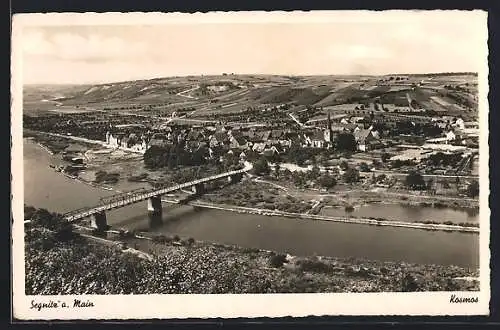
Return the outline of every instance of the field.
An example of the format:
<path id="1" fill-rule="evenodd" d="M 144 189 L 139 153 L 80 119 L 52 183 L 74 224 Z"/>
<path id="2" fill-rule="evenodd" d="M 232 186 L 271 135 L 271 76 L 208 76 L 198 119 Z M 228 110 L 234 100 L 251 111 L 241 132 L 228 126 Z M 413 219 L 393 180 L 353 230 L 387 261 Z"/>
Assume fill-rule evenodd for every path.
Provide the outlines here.
<path id="1" fill-rule="evenodd" d="M 255 75 L 236 75 L 229 74 L 218 76 L 200 76 L 174 77 L 80 86 L 68 85 L 53 86 L 33 85 L 25 86 L 23 103 L 25 112 L 29 112 L 57 110 L 63 112 L 81 111 L 85 108 L 106 111 L 122 111 L 169 116 L 174 112 L 187 113 L 188 118 L 220 113 L 237 113 L 252 108 L 272 107 L 283 104 L 322 107 L 329 111 L 351 109 L 360 104 L 369 105 L 378 99 L 386 105 L 407 106 L 412 99 L 423 108 L 441 113 L 449 112 L 456 115 L 464 112 L 464 107 L 459 105 L 458 101 L 468 102 L 475 105 L 472 109 L 468 109 L 468 116 L 473 116 L 477 109 L 477 77 L 471 74 L 445 75 L 427 75 L 404 76 L 400 80 L 387 76 L 304 76 L 298 77 Z M 450 91 L 449 86 L 455 88 Z"/>

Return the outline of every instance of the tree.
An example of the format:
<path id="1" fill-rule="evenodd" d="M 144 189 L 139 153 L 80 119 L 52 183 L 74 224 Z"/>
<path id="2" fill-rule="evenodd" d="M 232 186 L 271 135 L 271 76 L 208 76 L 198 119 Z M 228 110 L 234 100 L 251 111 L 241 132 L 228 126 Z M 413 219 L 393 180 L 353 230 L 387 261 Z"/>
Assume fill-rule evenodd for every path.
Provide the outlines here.
<path id="1" fill-rule="evenodd" d="M 467 190 L 467 195 L 472 198 L 474 198 L 478 196 L 479 194 L 479 182 L 475 180 L 468 185 Z"/>
<path id="2" fill-rule="evenodd" d="M 318 166 L 316 165 L 314 165 L 309 173 L 309 177 L 312 179 L 317 179 L 320 174 L 320 170 Z"/>
<path id="3" fill-rule="evenodd" d="M 434 182 L 432 178 L 431 178 L 427 181 L 426 186 L 427 190 L 431 190 L 433 186 Z"/>
<path id="4" fill-rule="evenodd" d="M 343 176 L 344 181 L 347 183 L 353 183 L 358 182 L 360 178 L 359 171 L 353 168 L 348 168 L 345 172 Z"/>
<path id="5" fill-rule="evenodd" d="M 267 175 L 270 173 L 270 169 L 269 165 L 267 161 L 264 157 L 262 157 L 254 164 L 253 169 L 254 173 L 261 176 L 263 175 Z"/>
<path id="6" fill-rule="evenodd" d="M 272 255 L 269 260 L 269 264 L 270 263 L 272 267 L 277 268 L 281 267 L 283 264 L 287 262 L 286 256 L 282 254 L 277 254 L 279 255 Z"/>
<path id="7" fill-rule="evenodd" d="M 381 155 L 381 159 L 383 163 L 387 162 L 388 159 L 389 161 L 390 155 L 388 153 L 384 153 Z"/>
<path id="8" fill-rule="evenodd" d="M 165 148 L 157 146 L 152 146 L 146 150 L 143 157 L 146 167 L 151 168 L 163 167 L 167 164 L 169 156 L 169 151 Z"/>
<path id="9" fill-rule="evenodd" d="M 404 292 L 414 292 L 419 290 L 419 286 L 414 277 L 410 274 L 407 274 L 402 278 L 401 289 Z"/>
<path id="10" fill-rule="evenodd" d="M 413 171 L 412 171 L 406 176 L 405 181 L 405 185 L 412 189 L 416 190 L 420 190 L 425 189 L 426 185 L 425 181 L 423 177 L 420 173 Z"/>
<path id="11" fill-rule="evenodd" d="M 363 162 L 360 165 L 360 171 L 363 172 L 369 172 L 370 170 L 370 169 L 367 163 Z"/>
<path id="12" fill-rule="evenodd" d="M 382 183 L 383 182 L 387 179 L 387 176 L 384 174 L 380 174 L 380 175 L 376 177 L 376 182 Z"/>
<path id="13" fill-rule="evenodd" d="M 353 134 L 349 133 L 342 133 L 337 136 L 336 143 L 336 149 L 340 151 L 355 151 L 357 146 L 355 138 Z"/>
<path id="14" fill-rule="evenodd" d="M 279 177 L 281 168 L 279 163 L 275 163 L 275 167 L 274 169 L 276 178 L 277 177 Z"/>
<path id="15" fill-rule="evenodd" d="M 320 185 L 325 188 L 328 189 L 333 188 L 336 184 L 337 183 L 334 177 L 328 174 L 324 174 L 326 175 L 321 176 L 319 180 Z"/>

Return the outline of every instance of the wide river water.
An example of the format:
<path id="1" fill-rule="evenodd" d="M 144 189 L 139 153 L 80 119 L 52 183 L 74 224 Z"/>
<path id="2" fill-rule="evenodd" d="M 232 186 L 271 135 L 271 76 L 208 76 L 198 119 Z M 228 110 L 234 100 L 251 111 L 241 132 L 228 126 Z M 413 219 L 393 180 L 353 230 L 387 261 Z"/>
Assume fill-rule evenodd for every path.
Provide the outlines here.
<path id="1" fill-rule="evenodd" d="M 351 257 L 373 259 L 387 261 L 402 261 L 414 263 L 453 265 L 469 267 L 479 267 L 479 235 L 471 233 L 428 231 L 417 229 L 386 227 L 296 219 L 247 214 L 241 214 L 225 211 L 207 209 L 195 210 L 189 206 L 181 206 L 164 203 L 163 216 L 163 225 L 150 229 L 145 201 L 127 207 L 107 212 L 108 224 L 118 228 L 149 230 L 162 233 L 177 234 L 182 237 L 191 237 L 201 240 L 286 252 L 295 255 L 321 255 L 339 257 Z M 114 192 L 95 188 L 66 177 L 54 171 L 49 165 L 57 163 L 57 159 L 46 152 L 33 142 L 25 139 L 24 144 L 24 203 L 52 211 L 63 212 L 96 204 L 100 197 L 114 194 Z M 398 219 L 416 221 L 419 213 L 427 217 L 431 211 L 434 218 L 450 218 L 450 214 L 460 214 L 461 221 L 477 219 L 477 215 L 471 215 L 461 211 L 445 209 L 419 210 L 398 207 L 396 212 L 390 208 L 383 212 L 383 205 L 377 205 L 377 213 L 370 216 L 402 217 Z M 132 185 L 125 182 L 120 185 L 120 189 L 133 189 Z"/>

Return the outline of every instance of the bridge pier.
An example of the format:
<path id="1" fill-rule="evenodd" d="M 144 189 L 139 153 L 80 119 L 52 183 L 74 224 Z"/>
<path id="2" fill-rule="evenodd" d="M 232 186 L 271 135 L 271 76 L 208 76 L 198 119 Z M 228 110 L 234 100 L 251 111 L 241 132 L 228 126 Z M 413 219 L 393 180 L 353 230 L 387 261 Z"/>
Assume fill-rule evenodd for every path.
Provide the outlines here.
<path id="1" fill-rule="evenodd" d="M 205 187 L 203 183 L 199 183 L 197 184 L 192 186 L 192 190 L 196 195 L 200 195 L 204 193 L 205 189 Z"/>
<path id="2" fill-rule="evenodd" d="M 152 229 L 159 227 L 162 223 L 162 206 L 161 199 L 160 195 L 155 197 L 148 198 L 148 202 L 147 207 L 148 211 L 149 227 Z"/>
<path id="3" fill-rule="evenodd" d="M 98 213 L 92 214 L 91 227 L 96 229 L 99 231 L 104 231 L 108 229 L 106 215 L 104 211 L 101 212 Z"/>
<path id="4" fill-rule="evenodd" d="M 160 196 L 156 196 L 148 199 L 148 204 L 147 206 L 148 212 L 152 213 L 156 215 L 161 215 L 162 213 L 162 205 L 161 198 Z"/>

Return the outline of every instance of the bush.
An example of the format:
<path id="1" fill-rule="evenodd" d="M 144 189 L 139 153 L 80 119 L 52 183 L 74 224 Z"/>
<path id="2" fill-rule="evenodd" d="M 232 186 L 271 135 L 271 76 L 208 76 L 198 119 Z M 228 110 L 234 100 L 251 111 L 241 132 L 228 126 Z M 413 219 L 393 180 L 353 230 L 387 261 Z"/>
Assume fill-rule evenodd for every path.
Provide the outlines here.
<path id="1" fill-rule="evenodd" d="M 401 290 L 404 292 L 413 292 L 418 291 L 421 289 L 420 288 L 414 277 L 410 274 L 405 274 L 407 275 L 404 275 L 401 281 Z"/>
<path id="2" fill-rule="evenodd" d="M 263 157 L 256 162 L 255 163 L 253 167 L 253 172 L 257 175 L 261 176 L 265 175 L 269 175 L 270 171 L 270 169 L 267 160 Z"/>
<path id="3" fill-rule="evenodd" d="M 270 265 L 275 268 L 278 268 L 283 266 L 283 264 L 287 262 L 286 257 L 286 256 L 282 254 L 277 254 L 279 255 L 272 255 L 269 262 L 270 262 Z"/>
<path id="4" fill-rule="evenodd" d="M 412 171 L 406 176 L 405 181 L 405 185 L 410 188 L 412 189 L 419 190 L 425 189 L 426 185 L 425 181 L 420 173 L 414 172 L 416 171 Z"/>
<path id="5" fill-rule="evenodd" d="M 359 171 L 355 169 L 351 168 L 348 168 L 345 172 L 343 176 L 344 179 L 346 183 L 353 183 L 358 182 L 360 178 Z"/>
<path id="6" fill-rule="evenodd" d="M 77 234 L 73 232 L 73 226 L 69 223 L 63 223 L 57 230 L 55 234 L 55 239 L 61 242 L 65 242 L 69 241 L 73 239 L 77 236 Z"/>
<path id="7" fill-rule="evenodd" d="M 475 180 L 468 185 L 467 190 L 467 195 L 472 198 L 477 197 L 479 194 L 479 182 Z"/>
<path id="8" fill-rule="evenodd" d="M 319 184 L 326 189 L 333 188 L 337 183 L 334 177 L 330 175 L 326 174 L 322 176 L 321 176 L 319 180 Z"/>
<path id="9" fill-rule="evenodd" d="M 346 205 L 348 206 L 345 206 L 345 212 L 346 212 L 350 213 L 354 211 L 354 207 L 350 205 Z"/>
<path id="10" fill-rule="evenodd" d="M 360 171 L 363 172 L 369 172 L 370 170 L 370 169 L 367 163 L 363 162 L 360 165 Z"/>
<path id="11" fill-rule="evenodd" d="M 152 238 L 152 241 L 158 243 L 167 243 L 172 241 L 172 239 L 171 238 L 164 235 L 157 235 Z"/>
<path id="12" fill-rule="evenodd" d="M 322 273 L 327 273 L 331 271 L 332 270 L 331 266 L 319 260 L 314 260 L 304 259 L 306 260 L 301 260 L 297 262 L 301 270 L 306 271 Z"/>

